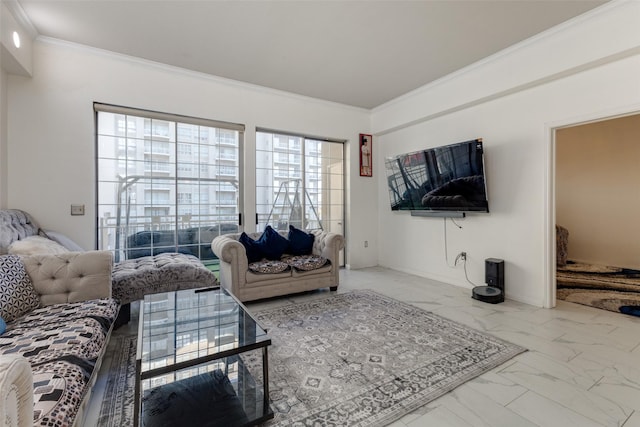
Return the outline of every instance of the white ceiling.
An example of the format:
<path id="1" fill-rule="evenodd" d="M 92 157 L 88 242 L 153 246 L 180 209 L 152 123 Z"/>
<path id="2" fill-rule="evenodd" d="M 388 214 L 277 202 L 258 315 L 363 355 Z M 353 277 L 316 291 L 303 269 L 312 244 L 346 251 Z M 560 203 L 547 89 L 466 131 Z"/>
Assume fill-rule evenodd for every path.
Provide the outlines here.
<path id="1" fill-rule="evenodd" d="M 587 11 L 605 2 L 601 0 L 513 0 L 369 1 L 365 0 L 333 1 L 300 0 L 294 1 L 133 0 L 17 0 L 39 34 L 227 78 L 363 108 L 373 108 Z"/>

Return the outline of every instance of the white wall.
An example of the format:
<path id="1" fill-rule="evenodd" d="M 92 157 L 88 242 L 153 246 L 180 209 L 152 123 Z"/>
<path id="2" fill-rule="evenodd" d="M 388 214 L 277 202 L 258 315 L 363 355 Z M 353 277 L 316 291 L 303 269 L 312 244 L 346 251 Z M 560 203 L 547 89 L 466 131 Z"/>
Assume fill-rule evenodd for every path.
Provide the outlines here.
<path id="1" fill-rule="evenodd" d="M 347 261 L 353 269 L 377 264 L 377 247 L 368 232 L 377 228 L 377 204 L 375 179 L 360 178 L 357 165 L 358 134 L 370 130 L 369 111 L 353 108 L 253 86 L 49 39 L 38 39 L 33 46 L 33 78 L 9 76 L 9 131 L 8 206 L 28 210 L 44 227 L 64 231 L 86 248 L 95 248 L 95 167 L 93 101 L 245 124 L 245 212 L 247 219 L 255 216 L 255 126 L 348 140 L 347 157 L 347 218 L 346 237 L 351 250 L 347 252 Z M 86 205 L 86 216 L 70 216 L 71 203 Z M 366 252 L 353 242 L 369 240 L 370 245 Z"/>
<path id="2" fill-rule="evenodd" d="M 0 5 L 0 209 L 7 207 L 8 183 L 8 114 L 8 77 L 9 73 L 29 76 L 31 72 L 32 34 L 29 29 L 20 24 L 13 15 L 14 11 L 10 10 L 3 1 Z M 19 48 L 15 46 L 13 39 L 13 32 L 19 33 L 21 44 Z"/>
<path id="3" fill-rule="evenodd" d="M 640 109 L 640 33 L 637 26 L 640 16 L 640 2 L 613 2 L 568 23 L 374 110 L 372 114 L 372 129 L 377 136 L 377 168 L 383 168 L 383 157 L 479 137 L 484 138 L 485 156 L 490 213 L 470 215 L 461 221 L 462 230 L 450 224 L 447 229 L 450 262 L 460 250 L 468 253 L 468 277 L 476 284 L 484 283 L 484 259 L 491 257 L 505 259 L 506 293 L 508 298 L 540 306 L 548 305 L 550 300 L 547 294 L 551 285 L 549 260 L 551 252 L 550 225 L 550 182 L 553 170 L 551 151 L 551 126 L 581 121 L 584 117 L 607 116 L 612 111 Z M 390 212 L 385 178 L 379 175 L 379 215 L 380 265 L 470 288 L 462 267 L 449 268 L 445 262 L 443 220 L 434 218 L 415 218 L 406 213 Z"/>

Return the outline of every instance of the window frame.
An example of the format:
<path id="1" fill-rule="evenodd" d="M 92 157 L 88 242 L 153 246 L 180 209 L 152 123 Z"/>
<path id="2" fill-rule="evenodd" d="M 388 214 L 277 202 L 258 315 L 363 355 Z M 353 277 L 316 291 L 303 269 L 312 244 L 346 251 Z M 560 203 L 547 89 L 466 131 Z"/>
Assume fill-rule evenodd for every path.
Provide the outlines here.
<path id="1" fill-rule="evenodd" d="M 172 122 L 170 126 L 175 126 L 175 154 L 178 156 L 180 150 L 186 150 L 189 145 L 189 151 L 198 150 L 202 145 L 201 137 L 192 143 L 181 141 L 178 129 L 180 125 L 193 125 L 205 128 L 214 128 L 220 131 L 238 132 L 237 151 L 237 167 L 238 173 L 237 192 L 237 208 L 238 216 L 242 215 L 244 204 L 244 169 L 243 158 L 245 126 L 241 124 L 161 112 L 94 102 L 93 107 L 94 113 L 95 165 L 96 216 L 95 220 L 96 248 L 98 248 L 101 241 L 100 237 L 101 229 L 100 206 L 106 203 L 100 200 L 100 185 L 106 181 L 101 181 L 100 170 L 100 163 L 102 159 L 99 145 L 101 135 L 98 118 L 100 113 L 108 113 L 147 119 L 151 119 L 150 139 L 160 131 L 154 127 L 154 120 Z M 180 162 L 179 158 L 175 157 L 175 176 L 166 178 L 173 181 L 175 195 L 175 207 L 176 227 L 180 217 L 178 200 L 178 193 L 182 193 L 180 189 L 180 165 L 186 165 L 197 171 L 201 171 L 201 167 L 210 163 L 201 163 L 199 157 L 197 162 Z M 113 248 L 107 249 L 122 256 L 127 248 L 121 245 L 121 248 Z M 126 139 L 130 138 L 128 120 L 124 129 L 118 129 L 124 132 L 122 138 Z M 196 182 L 203 180 L 199 172 L 197 177 L 181 177 Z M 128 153 L 124 159 L 118 157 L 114 160 L 118 162 L 127 161 Z M 242 230 L 241 220 L 237 217 L 238 231 Z M 136 162 L 147 163 L 147 159 L 135 159 Z M 230 142 L 219 144 L 220 147 L 224 148 Z M 201 195 L 197 195 L 197 204 L 200 203 Z M 180 245 L 176 239 L 175 246 L 177 249 Z M 157 208 L 150 204 L 149 209 Z M 148 163 L 152 165 L 153 161 L 149 159 Z M 151 178 L 162 179 L 162 178 L 152 176 Z M 144 140 L 144 144 L 152 142 Z"/>

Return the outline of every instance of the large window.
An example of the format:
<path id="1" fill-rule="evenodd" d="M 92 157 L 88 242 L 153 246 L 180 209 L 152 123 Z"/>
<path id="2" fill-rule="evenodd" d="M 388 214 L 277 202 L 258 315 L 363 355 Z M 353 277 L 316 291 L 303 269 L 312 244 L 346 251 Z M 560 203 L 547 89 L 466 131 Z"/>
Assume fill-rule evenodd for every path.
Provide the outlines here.
<path id="1" fill-rule="evenodd" d="M 116 261 L 165 252 L 180 252 L 193 254 L 204 260 L 216 260 L 209 246 L 214 236 L 239 231 L 238 223 L 241 195 L 239 163 L 244 127 L 240 125 L 99 104 L 95 104 L 96 118 L 98 209 L 98 239 L 99 249 L 114 251 Z"/>
<path id="2" fill-rule="evenodd" d="M 278 230 L 288 230 L 289 225 L 308 230 L 321 229 L 344 235 L 344 143 L 340 141 L 330 141 L 263 130 L 258 130 L 256 140 L 256 211 L 258 215 L 258 230 L 263 230 L 267 224 Z"/>

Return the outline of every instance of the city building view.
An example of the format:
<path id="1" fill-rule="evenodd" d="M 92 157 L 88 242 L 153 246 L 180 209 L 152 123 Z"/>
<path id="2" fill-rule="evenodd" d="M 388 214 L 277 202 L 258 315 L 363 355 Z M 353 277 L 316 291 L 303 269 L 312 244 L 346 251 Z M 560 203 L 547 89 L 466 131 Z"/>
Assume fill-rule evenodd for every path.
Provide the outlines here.
<path id="1" fill-rule="evenodd" d="M 288 230 L 289 225 L 308 230 L 320 229 L 343 233 L 344 204 L 343 155 L 343 143 L 258 131 L 256 138 L 256 207 L 258 215 L 258 231 L 269 225 L 279 230 Z"/>
<path id="2" fill-rule="evenodd" d="M 98 111 L 98 240 L 100 249 L 114 251 L 116 259 L 127 259 L 165 252 L 191 253 L 203 260 L 214 260 L 209 243 L 220 233 L 238 232 L 238 202 L 240 193 L 239 174 L 239 152 L 241 133 L 234 130 Z"/>

